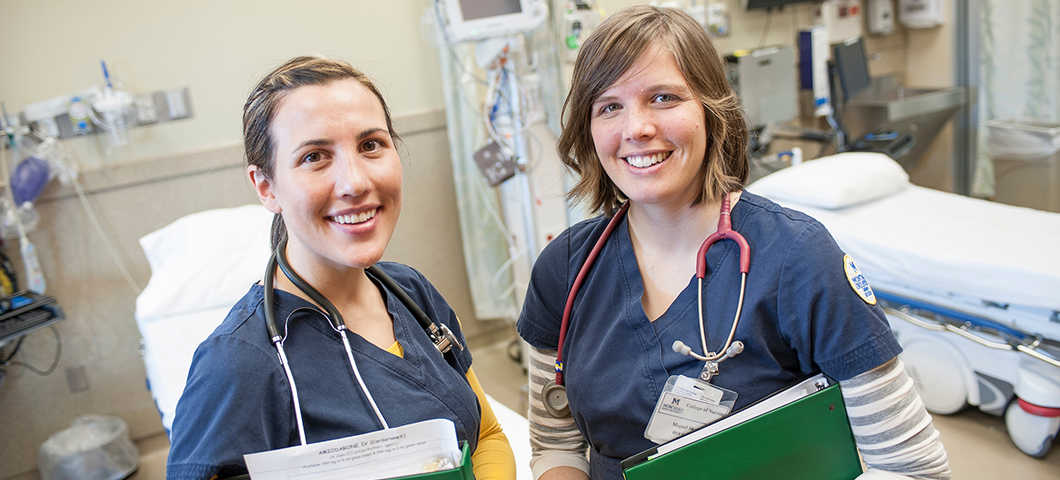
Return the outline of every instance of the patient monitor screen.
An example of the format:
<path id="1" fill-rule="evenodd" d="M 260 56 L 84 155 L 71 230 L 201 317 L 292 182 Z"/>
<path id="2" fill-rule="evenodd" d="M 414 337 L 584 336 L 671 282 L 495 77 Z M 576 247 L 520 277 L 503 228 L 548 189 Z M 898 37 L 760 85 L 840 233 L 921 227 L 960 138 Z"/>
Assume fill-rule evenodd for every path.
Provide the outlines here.
<path id="1" fill-rule="evenodd" d="M 522 8 L 519 0 L 459 0 L 462 14 L 465 21 L 474 20 L 509 14 L 521 13 Z"/>

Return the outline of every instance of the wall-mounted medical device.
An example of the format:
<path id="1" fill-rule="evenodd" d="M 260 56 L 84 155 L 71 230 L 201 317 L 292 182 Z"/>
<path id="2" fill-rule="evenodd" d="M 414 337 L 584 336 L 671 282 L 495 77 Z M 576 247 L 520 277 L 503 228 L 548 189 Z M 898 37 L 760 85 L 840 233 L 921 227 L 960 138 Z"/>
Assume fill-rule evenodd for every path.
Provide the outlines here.
<path id="1" fill-rule="evenodd" d="M 595 6 L 595 2 L 580 0 L 572 3 L 563 13 L 563 44 L 565 49 L 564 61 L 571 64 L 575 61 L 582 44 L 599 24 L 604 16 L 603 11 Z"/>
<path id="2" fill-rule="evenodd" d="M 894 9 L 893 0 L 868 0 L 866 6 L 867 11 L 866 16 L 866 21 L 868 30 L 871 34 L 882 35 L 888 35 L 894 32 Z"/>
<path id="3" fill-rule="evenodd" d="M 108 108 L 106 91 L 97 87 L 93 87 L 71 95 L 64 95 L 25 106 L 21 114 L 22 124 L 32 125 L 44 135 L 61 139 L 99 133 L 109 133 L 106 129 L 107 121 L 101 117 Z M 181 119 L 192 118 L 192 110 L 188 88 L 182 88 L 128 96 L 129 104 L 122 99 L 120 112 L 122 125 L 127 128 Z M 109 123 L 113 126 L 117 119 L 111 118 Z M 95 109 L 94 113 L 88 109 Z"/>
<path id="4" fill-rule="evenodd" d="M 827 0 L 814 5 L 811 15 L 815 25 L 821 25 L 825 27 L 828 35 L 829 43 L 834 44 L 843 42 L 849 39 L 862 36 L 862 12 L 860 0 Z"/>
<path id="5" fill-rule="evenodd" d="M 789 46 L 763 48 L 747 52 L 740 52 L 726 58 L 737 72 L 734 84 L 749 121 L 753 127 L 760 127 L 768 124 L 790 120 L 798 116 L 797 84 L 794 49 Z"/>
<path id="6" fill-rule="evenodd" d="M 828 62 L 830 58 L 828 32 L 824 26 L 814 26 L 807 30 L 800 31 L 798 36 L 800 59 L 799 63 L 800 81 L 801 89 L 813 91 L 813 107 L 815 116 L 826 116 L 832 114 Z"/>
<path id="7" fill-rule="evenodd" d="M 898 0 L 898 19 L 901 24 L 908 28 L 930 28 L 939 26 L 944 23 L 944 19 L 943 15 L 944 11 L 941 0 Z"/>
<path id="8" fill-rule="evenodd" d="M 546 19 L 548 10 L 544 0 L 435 0 L 441 3 L 446 19 L 446 29 L 451 42 L 467 42 L 511 35 L 531 30 L 537 27 Z"/>

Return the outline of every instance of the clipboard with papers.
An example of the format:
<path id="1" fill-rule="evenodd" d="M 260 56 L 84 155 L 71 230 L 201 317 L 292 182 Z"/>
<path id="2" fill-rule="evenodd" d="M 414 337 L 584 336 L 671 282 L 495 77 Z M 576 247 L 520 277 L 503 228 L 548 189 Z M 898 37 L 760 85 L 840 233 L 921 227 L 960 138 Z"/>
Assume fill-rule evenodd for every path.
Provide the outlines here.
<path id="1" fill-rule="evenodd" d="M 467 442 L 458 442 L 453 421 L 445 418 L 438 418 L 336 439 L 243 455 L 251 480 L 375 480 L 395 478 L 429 480 L 473 480 L 472 462 Z"/>
<path id="2" fill-rule="evenodd" d="M 462 442 L 462 460 L 459 466 L 453 469 L 402 477 L 397 477 L 404 480 L 475 480 L 468 443 Z"/>
<path id="3" fill-rule="evenodd" d="M 392 477 L 387 480 L 475 480 L 469 447 L 466 442 L 462 442 L 461 450 L 462 454 L 462 460 L 460 465 L 456 468 L 452 469 L 401 477 Z M 249 474 L 245 474 L 234 477 L 229 477 L 225 480 L 252 480 Z"/>
<path id="4" fill-rule="evenodd" d="M 742 479 L 783 478 L 789 480 L 851 480 L 862 473 L 862 467 L 838 384 L 823 375 L 817 375 L 762 400 L 700 429 L 624 460 L 621 464 L 625 480 L 646 480 L 664 478 L 733 480 Z"/>

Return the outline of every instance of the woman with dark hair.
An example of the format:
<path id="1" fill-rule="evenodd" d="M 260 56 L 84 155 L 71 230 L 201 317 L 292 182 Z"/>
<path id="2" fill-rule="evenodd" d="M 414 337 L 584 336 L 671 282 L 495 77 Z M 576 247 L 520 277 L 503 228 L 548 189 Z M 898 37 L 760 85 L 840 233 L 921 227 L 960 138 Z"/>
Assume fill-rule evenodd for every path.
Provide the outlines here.
<path id="1" fill-rule="evenodd" d="M 272 246 L 295 274 L 291 279 L 273 269 L 235 305 L 223 323 L 197 349 L 173 424 L 167 479 L 207 479 L 247 473 L 242 455 L 345 437 L 436 418 L 452 420 L 459 440 L 469 442 L 476 478 L 513 479 L 515 470 L 511 449 L 474 374 L 457 317 L 436 289 L 417 271 L 403 264 L 379 262 L 393 233 L 401 208 L 402 170 L 390 113 L 380 92 L 367 77 L 346 63 L 313 57 L 296 57 L 265 76 L 252 92 L 244 108 L 243 126 L 248 176 L 264 206 L 274 214 Z M 446 353 L 439 350 L 402 298 L 402 292 L 457 344 Z M 265 322 L 270 308 L 279 328 L 290 371 L 286 371 Z M 292 378 L 297 378 L 298 405 L 292 401 Z M 339 329 L 332 326 L 336 318 L 344 319 Z M 398 287 L 385 286 L 390 278 Z"/>
<path id="2" fill-rule="evenodd" d="M 735 410 L 821 372 L 839 381 L 858 446 L 870 469 L 861 478 L 950 478 L 947 458 L 930 418 L 896 355 L 901 351 L 867 283 L 862 285 L 845 266 L 855 266 L 818 221 L 742 190 L 748 178 L 748 130 L 738 100 L 726 80 L 723 63 L 712 41 L 696 21 L 679 10 L 636 5 L 607 18 L 583 44 L 574 68 L 572 86 L 564 106 L 565 122 L 558 146 L 560 157 L 580 178 L 569 196 L 602 215 L 575 225 L 550 243 L 536 262 L 517 329 L 531 346 L 530 417 L 534 478 L 622 479 L 620 461 L 654 446 L 645 431 L 670 376 L 697 379 L 713 363 L 709 385 L 737 393 Z M 704 239 L 722 229 L 723 217 L 747 240 L 750 252 L 741 256 L 738 242 L 723 241 L 706 250 L 703 280 L 697 281 L 697 265 Z M 571 306 L 569 323 L 563 332 L 565 301 L 589 255 L 596 255 Z M 554 383 L 558 371 L 564 376 L 566 406 Z M 743 278 L 741 262 L 748 262 L 750 272 Z M 734 337 L 744 348 L 728 348 Z M 714 360 L 695 359 L 689 352 Z M 693 346 L 678 348 L 676 340 Z"/>

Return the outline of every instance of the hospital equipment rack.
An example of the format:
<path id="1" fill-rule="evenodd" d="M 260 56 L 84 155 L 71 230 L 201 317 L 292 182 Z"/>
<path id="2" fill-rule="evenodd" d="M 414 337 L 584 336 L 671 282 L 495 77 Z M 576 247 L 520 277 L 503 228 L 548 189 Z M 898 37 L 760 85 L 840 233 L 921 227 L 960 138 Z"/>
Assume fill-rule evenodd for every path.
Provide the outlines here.
<path id="1" fill-rule="evenodd" d="M 0 343 L 20 337 L 40 328 L 53 324 L 65 318 L 63 311 L 54 297 L 46 295 L 23 291 L 0 298 Z"/>

